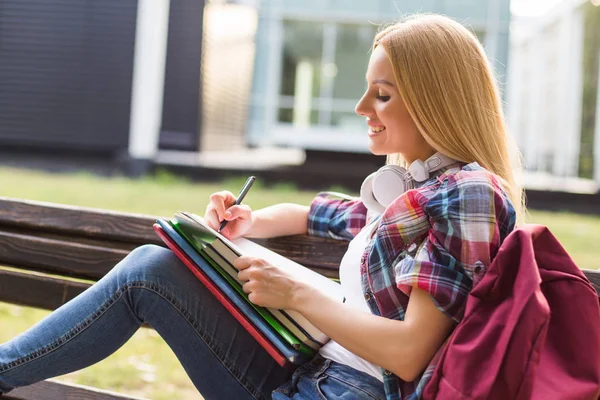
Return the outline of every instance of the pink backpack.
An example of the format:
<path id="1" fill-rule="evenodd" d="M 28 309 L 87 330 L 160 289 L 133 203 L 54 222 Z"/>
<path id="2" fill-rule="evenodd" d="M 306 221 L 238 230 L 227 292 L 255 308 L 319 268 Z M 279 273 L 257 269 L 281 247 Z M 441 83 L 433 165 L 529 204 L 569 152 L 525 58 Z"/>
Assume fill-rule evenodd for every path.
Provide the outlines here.
<path id="1" fill-rule="evenodd" d="M 472 290 L 467 300 L 464 318 L 449 338 L 432 377 L 424 389 L 423 399 L 598 399 L 600 395 L 600 309 L 597 292 L 548 229 L 538 225 L 527 225 L 509 234 L 485 275 Z"/>

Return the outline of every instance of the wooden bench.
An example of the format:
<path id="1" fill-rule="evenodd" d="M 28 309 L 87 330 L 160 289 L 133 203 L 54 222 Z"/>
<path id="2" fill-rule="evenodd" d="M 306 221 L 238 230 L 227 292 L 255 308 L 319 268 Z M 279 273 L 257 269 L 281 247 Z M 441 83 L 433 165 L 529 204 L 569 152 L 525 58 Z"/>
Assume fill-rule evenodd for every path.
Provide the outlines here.
<path id="1" fill-rule="evenodd" d="M 156 217 L 6 198 L 0 197 L 0 265 L 13 268 L 0 269 L 0 301 L 50 310 L 56 309 L 86 289 L 91 284 L 70 280 L 74 278 L 97 281 L 134 248 L 147 243 L 163 245 L 151 228 Z M 337 277 L 337 268 L 348 243 L 304 236 L 291 236 L 278 238 L 255 240 L 259 243 L 322 274 L 331 277 Z M 46 381 L 27 387 L 17 389 L 2 398 L 47 400 L 66 399 L 103 400 L 134 399 L 128 396 L 52 381 Z M 585 273 L 600 294 L 600 272 L 586 270 Z"/>
<path id="2" fill-rule="evenodd" d="M 151 227 L 156 217 L 82 208 L 0 197 L 0 266 L 6 266 L 11 268 L 0 269 L 0 301 L 50 310 L 54 310 L 87 289 L 91 284 L 70 280 L 75 278 L 91 281 L 97 281 L 134 248 L 143 244 L 151 243 L 164 246 Z M 337 268 L 346 244 L 333 240 L 326 241 L 307 237 L 290 237 L 256 241 L 325 275 L 333 277 L 337 276 Z M 55 399 L 133 399 L 129 397 L 48 381 L 15 390 L 1 398 L 46 400 Z M 308 259 L 309 254 L 315 256 Z"/>

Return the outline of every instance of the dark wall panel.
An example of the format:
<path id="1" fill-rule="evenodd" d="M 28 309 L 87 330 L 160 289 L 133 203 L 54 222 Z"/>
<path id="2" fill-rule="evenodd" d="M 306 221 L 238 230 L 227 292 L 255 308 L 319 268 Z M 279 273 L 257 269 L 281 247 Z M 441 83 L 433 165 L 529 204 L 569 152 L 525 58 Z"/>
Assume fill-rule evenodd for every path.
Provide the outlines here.
<path id="1" fill-rule="evenodd" d="M 131 89 L 137 0 L 0 0 L 0 145 L 16 145 L 37 148 L 82 149 L 100 151 L 114 151 L 126 149 L 128 141 Z"/>
<path id="2" fill-rule="evenodd" d="M 171 0 L 170 7 L 168 42 L 166 61 L 163 112 L 160 139 L 160 147 L 164 149 L 199 150 L 199 136 L 201 89 L 200 90 L 203 20 L 204 0 Z"/>

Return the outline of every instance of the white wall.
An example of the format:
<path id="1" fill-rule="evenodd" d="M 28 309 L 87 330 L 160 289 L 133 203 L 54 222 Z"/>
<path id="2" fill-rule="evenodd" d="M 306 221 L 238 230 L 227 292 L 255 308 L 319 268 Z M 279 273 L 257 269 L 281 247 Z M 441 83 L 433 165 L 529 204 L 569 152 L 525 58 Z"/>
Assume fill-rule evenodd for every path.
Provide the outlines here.
<path id="1" fill-rule="evenodd" d="M 534 19 L 516 19 L 512 22 L 509 55 L 507 114 L 509 126 L 525 158 L 527 171 L 543 172 L 562 177 L 576 177 L 578 173 L 581 127 L 582 89 L 583 15 L 581 9 L 584 0 L 565 0 L 550 12 Z"/>

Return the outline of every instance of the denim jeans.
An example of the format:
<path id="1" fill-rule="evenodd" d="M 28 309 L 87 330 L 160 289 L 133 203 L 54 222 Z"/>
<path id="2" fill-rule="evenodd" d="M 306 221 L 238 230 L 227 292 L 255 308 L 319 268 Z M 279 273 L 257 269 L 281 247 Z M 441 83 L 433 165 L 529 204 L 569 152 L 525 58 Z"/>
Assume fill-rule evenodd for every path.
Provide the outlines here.
<path id="1" fill-rule="evenodd" d="M 167 343 L 174 352 L 195 386 L 206 399 L 284 399 L 345 398 L 337 395 L 344 391 L 351 392 L 364 383 L 366 388 L 360 394 L 375 391 L 371 386 L 379 386 L 379 393 L 370 397 L 351 396 L 346 398 L 383 398 L 383 384 L 371 376 L 348 367 L 333 363 L 318 356 L 309 363 L 294 372 L 281 368 L 177 258 L 171 251 L 154 245 L 146 245 L 134 250 L 104 277 L 80 295 L 59 308 L 26 332 L 0 346 L 0 393 L 87 367 L 109 356 L 125 343 L 144 322 L 151 325 Z M 324 378 L 335 372 L 340 376 L 335 386 Z M 319 374 L 317 391 L 304 384 L 304 381 L 316 382 L 315 374 Z"/>
<path id="2" fill-rule="evenodd" d="M 383 383 L 370 375 L 317 355 L 308 363 L 298 368 L 294 373 L 291 379 L 273 392 L 272 399 L 277 400 L 291 399 L 298 400 L 310 399 L 371 400 L 386 399 Z"/>

